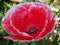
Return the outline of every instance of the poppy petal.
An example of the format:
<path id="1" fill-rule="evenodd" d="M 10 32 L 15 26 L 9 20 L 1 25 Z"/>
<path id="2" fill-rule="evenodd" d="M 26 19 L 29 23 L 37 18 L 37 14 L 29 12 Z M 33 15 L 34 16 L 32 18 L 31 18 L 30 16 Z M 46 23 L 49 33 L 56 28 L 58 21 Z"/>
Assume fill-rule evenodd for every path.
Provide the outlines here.
<path id="1" fill-rule="evenodd" d="M 10 21 L 11 21 L 11 25 L 12 25 L 12 27 L 15 27 L 17 29 L 16 31 L 18 31 L 18 32 L 25 32 L 29 28 L 30 25 L 35 25 L 36 27 L 40 28 L 40 31 L 42 31 L 42 29 L 45 27 L 46 19 L 47 19 L 47 12 L 45 11 L 45 8 L 39 8 L 39 7 L 34 8 L 34 5 L 33 8 L 30 6 L 31 7 L 30 9 L 30 12 L 27 11 L 25 8 L 22 7 L 17 8 L 17 10 L 15 10 L 15 13 L 13 15 L 11 15 L 11 20 Z M 43 6 L 42 6 L 43 7 Z M 31 9 L 32 8 L 32 9 Z M 35 9 L 36 9 L 36 10 Z M 40 11 L 41 10 L 41 11 Z M 38 12 L 37 11 L 38 11 Z M 37 12 L 37 13 L 36 13 Z M 44 13 L 44 14 L 43 13 Z M 37 16 L 38 15 L 38 16 Z"/>
<path id="2" fill-rule="evenodd" d="M 22 35 L 16 35 L 12 36 L 8 36 L 3 38 L 8 39 L 19 42 L 28 42 L 33 41 L 35 40 L 31 37 Z"/>
<path id="3" fill-rule="evenodd" d="M 43 31 L 38 35 L 41 35 L 37 37 L 37 41 L 38 40 L 43 38 L 53 30 L 55 25 L 55 18 L 53 18 L 51 22 L 48 24 L 47 25 L 44 31 Z"/>
<path id="4" fill-rule="evenodd" d="M 47 19 L 49 23 L 53 18 L 52 12 L 49 6 L 48 5 L 40 4 L 42 3 L 37 3 L 35 4 L 39 7 L 42 7 L 42 5 L 47 12 L 48 12 L 47 15 L 48 16 Z"/>
<path id="5" fill-rule="evenodd" d="M 6 17 L 3 17 L 2 21 L 2 25 L 7 33 L 9 34 L 13 34 L 11 35 L 15 34 L 14 35 L 19 33 L 14 29 L 13 28 L 10 24 L 10 18 L 11 12 L 10 14 L 11 10 L 12 9 L 10 9 L 5 16 Z"/>

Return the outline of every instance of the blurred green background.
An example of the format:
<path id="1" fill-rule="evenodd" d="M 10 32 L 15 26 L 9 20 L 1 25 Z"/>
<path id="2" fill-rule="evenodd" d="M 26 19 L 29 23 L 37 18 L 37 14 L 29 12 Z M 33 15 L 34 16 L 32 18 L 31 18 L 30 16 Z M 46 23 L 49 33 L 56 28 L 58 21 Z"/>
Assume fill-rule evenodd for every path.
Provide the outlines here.
<path id="1" fill-rule="evenodd" d="M 0 0 L 0 45 L 60 45 L 60 0 Z M 54 15 L 56 17 L 56 25 L 54 31 L 50 34 L 44 38 L 42 40 L 36 41 L 35 42 L 23 43 L 22 42 L 14 42 L 10 40 L 7 40 L 2 37 L 9 35 L 4 30 L 1 23 L 2 18 L 6 13 L 8 9 L 10 9 L 12 6 L 15 6 L 15 5 L 23 2 L 28 2 L 29 1 L 29 2 L 32 1 L 32 2 L 37 2 L 38 1 L 38 2 L 41 2 L 50 6 L 50 7 L 53 8 L 52 11 Z M 56 9 L 56 10 L 53 10 L 53 9 Z M 54 7 L 54 8 L 53 8 Z"/>

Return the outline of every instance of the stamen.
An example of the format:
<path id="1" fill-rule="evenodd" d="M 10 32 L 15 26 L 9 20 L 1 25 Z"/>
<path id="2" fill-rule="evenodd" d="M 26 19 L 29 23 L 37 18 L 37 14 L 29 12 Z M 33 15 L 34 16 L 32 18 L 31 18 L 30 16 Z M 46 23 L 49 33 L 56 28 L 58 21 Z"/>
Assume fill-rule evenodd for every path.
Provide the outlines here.
<path id="1" fill-rule="evenodd" d="M 31 26 L 26 33 L 33 34 L 37 32 L 39 30 L 35 28 L 37 27 Z"/>

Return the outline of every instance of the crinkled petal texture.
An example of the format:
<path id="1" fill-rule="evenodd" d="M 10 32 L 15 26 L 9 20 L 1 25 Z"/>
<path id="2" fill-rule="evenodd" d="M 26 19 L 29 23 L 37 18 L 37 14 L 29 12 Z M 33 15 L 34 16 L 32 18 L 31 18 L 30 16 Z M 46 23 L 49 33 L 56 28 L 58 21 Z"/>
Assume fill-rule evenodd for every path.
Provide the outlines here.
<path id="1" fill-rule="evenodd" d="M 53 29 L 55 25 L 55 19 L 52 14 L 51 10 L 47 5 L 37 2 L 28 2 L 30 3 L 25 3 L 19 4 L 10 9 L 7 13 L 3 18 L 2 20 L 2 24 L 6 32 L 12 36 L 7 36 L 3 38 L 7 39 L 10 39 L 14 41 L 23 42 L 37 41 L 41 39 L 51 32 Z"/>

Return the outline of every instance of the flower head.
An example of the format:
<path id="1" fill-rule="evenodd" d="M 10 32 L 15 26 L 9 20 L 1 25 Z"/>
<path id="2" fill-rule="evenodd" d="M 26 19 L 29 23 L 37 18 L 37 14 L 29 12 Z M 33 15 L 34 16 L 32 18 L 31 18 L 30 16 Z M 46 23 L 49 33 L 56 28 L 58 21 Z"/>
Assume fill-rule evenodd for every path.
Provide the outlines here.
<path id="1" fill-rule="evenodd" d="M 21 5 L 21 3 L 11 8 L 6 14 L 3 18 L 2 20 L 2 24 L 6 32 L 12 36 L 8 36 L 4 38 L 9 39 L 10 39 L 14 41 L 23 42 L 37 41 L 41 39 L 51 32 L 53 29 L 55 25 L 55 18 L 54 18 L 50 9 L 47 5 L 37 2 L 32 2 L 28 3 L 22 3 Z"/>

